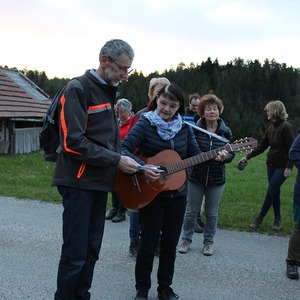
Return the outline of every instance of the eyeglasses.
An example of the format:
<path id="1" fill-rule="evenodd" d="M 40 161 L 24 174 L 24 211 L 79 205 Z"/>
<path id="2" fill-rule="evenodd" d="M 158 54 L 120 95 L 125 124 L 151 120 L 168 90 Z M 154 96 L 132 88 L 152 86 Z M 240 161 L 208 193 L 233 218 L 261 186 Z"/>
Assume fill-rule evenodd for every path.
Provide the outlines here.
<path id="1" fill-rule="evenodd" d="M 129 74 L 130 73 L 134 70 L 130 67 L 123 66 L 116 62 L 115 60 L 108 56 L 108 57 L 112 63 L 115 63 L 119 69 L 125 73 Z"/>
<path id="2" fill-rule="evenodd" d="M 159 99 L 161 98 L 157 99 L 159 100 L 160 105 L 164 107 L 169 106 L 170 109 L 172 110 L 176 110 L 178 109 L 180 105 L 175 103 L 171 103 L 163 99 Z"/>

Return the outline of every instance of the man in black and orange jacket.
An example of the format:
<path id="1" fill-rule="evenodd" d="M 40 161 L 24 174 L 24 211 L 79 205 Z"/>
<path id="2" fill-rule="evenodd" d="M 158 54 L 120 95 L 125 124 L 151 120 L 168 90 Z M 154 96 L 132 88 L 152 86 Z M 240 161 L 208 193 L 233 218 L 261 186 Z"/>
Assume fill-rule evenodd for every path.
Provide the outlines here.
<path id="1" fill-rule="evenodd" d="M 116 87 L 121 80 L 127 79 L 131 69 L 130 67 L 134 56 L 131 46 L 121 40 L 109 40 L 101 49 L 99 57 L 99 67 L 95 70 L 88 70 L 79 80 L 73 79 L 66 85 L 60 98 L 59 115 L 61 152 L 59 153 L 51 185 L 56 186 L 63 200 L 63 242 L 58 270 L 57 283 L 57 289 L 55 293 L 55 299 L 90 299 L 89 289 L 91 288 L 94 267 L 97 260 L 101 246 L 104 228 L 107 197 L 107 193 L 112 191 L 117 168 L 126 173 L 136 173 L 139 165 L 133 159 L 121 155 L 120 148 L 119 128 L 114 107 L 114 103 L 116 95 Z"/>

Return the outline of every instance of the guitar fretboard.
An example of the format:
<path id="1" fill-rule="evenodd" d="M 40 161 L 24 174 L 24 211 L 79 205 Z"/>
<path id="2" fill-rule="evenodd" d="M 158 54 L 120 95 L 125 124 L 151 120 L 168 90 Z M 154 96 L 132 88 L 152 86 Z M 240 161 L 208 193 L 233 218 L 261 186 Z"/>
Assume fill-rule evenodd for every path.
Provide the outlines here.
<path id="1" fill-rule="evenodd" d="M 223 147 L 222 147 L 206 152 L 200 154 L 189 158 L 184 159 L 174 163 L 168 165 L 163 167 L 167 170 L 167 174 L 172 174 L 180 171 L 190 167 L 209 160 L 214 158 L 218 156 L 218 152 L 223 150 L 232 151 L 232 149 L 231 145 L 227 145 Z"/>

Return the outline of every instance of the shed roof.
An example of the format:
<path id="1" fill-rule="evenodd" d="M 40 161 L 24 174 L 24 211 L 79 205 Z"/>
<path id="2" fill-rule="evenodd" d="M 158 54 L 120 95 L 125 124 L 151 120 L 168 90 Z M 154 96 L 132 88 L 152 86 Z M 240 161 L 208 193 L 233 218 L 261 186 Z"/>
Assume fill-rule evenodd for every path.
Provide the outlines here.
<path id="1" fill-rule="evenodd" d="M 28 78 L 21 72 L 15 69 L 0 68 L 0 118 L 43 118 L 51 101 L 48 95 L 44 92 L 37 86 Z"/>

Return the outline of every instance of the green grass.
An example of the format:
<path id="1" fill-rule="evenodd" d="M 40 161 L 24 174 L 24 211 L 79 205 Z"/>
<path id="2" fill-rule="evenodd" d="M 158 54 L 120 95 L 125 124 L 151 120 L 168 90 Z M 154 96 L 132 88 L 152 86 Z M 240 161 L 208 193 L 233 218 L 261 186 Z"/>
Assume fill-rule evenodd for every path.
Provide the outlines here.
<path id="1" fill-rule="evenodd" d="M 0 195 L 6 196 L 10 196 L 18 198 L 25 198 L 45 201 L 50 202 L 60 202 L 60 198 L 55 187 L 51 187 L 51 180 L 55 164 L 44 161 L 42 154 L 42 152 L 36 152 L 32 154 L 22 155 L 0 155 L 0 163 L 1 167 L 0 178 Z"/>
<path id="2" fill-rule="evenodd" d="M 255 218 L 259 212 L 264 198 L 267 185 L 266 159 L 265 154 L 263 154 L 250 160 L 244 171 L 237 170 L 237 162 L 245 154 L 237 154 L 232 163 L 226 165 L 226 174 L 227 180 L 225 190 L 221 200 L 219 212 L 219 227 L 225 229 L 245 231 L 252 231 L 249 225 Z M 60 203 L 61 199 L 55 187 L 51 187 L 51 180 L 55 164 L 44 161 L 41 151 L 36 153 L 24 155 L 0 155 L 0 164 L 1 168 L 0 177 L 0 195 L 51 202 Z M 258 232 L 267 234 L 290 235 L 294 224 L 292 214 L 292 205 L 293 187 L 296 175 L 296 169 L 294 169 L 291 176 L 283 185 L 281 193 L 281 204 L 283 228 L 278 232 L 274 232 L 271 227 L 274 218 L 272 208 L 268 213 L 261 227 Z M 110 208 L 111 202 L 109 199 L 108 204 Z"/>

